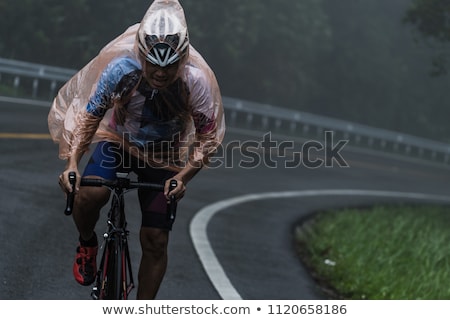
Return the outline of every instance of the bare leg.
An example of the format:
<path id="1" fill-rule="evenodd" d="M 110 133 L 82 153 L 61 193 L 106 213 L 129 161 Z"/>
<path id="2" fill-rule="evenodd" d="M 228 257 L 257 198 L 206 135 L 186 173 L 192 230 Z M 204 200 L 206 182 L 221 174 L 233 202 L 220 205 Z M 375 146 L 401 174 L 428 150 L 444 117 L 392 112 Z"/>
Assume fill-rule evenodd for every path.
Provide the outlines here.
<path id="1" fill-rule="evenodd" d="M 107 188 L 99 187 L 81 187 L 75 199 L 73 214 L 73 218 L 82 239 L 84 240 L 88 240 L 92 237 L 95 226 L 99 218 L 100 209 L 108 202 L 110 196 L 110 192 Z M 88 177 L 91 178 L 99 178 L 97 177 Z"/>
<path id="2" fill-rule="evenodd" d="M 166 271 L 168 258 L 167 250 L 169 235 L 169 231 L 154 228 L 142 227 L 140 231 L 140 238 L 142 250 L 142 257 L 138 274 L 139 285 L 138 286 L 137 299 L 144 299 L 146 300 L 155 299 L 157 293 Z"/>

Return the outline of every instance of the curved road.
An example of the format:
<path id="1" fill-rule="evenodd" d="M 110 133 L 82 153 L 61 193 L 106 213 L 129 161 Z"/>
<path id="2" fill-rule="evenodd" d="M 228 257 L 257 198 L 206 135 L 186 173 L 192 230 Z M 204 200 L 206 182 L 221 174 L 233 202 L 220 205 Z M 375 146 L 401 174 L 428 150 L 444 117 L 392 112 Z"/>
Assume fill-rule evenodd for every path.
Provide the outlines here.
<path id="1" fill-rule="evenodd" d="M 227 133 L 224 152 L 219 153 L 214 162 L 217 168 L 205 170 L 190 184 L 186 198 L 180 203 L 178 218 L 171 236 L 169 268 L 158 299 L 271 299 L 326 299 L 302 266 L 295 253 L 293 234 L 296 223 L 315 211 L 328 208 L 367 205 L 377 203 L 424 202 L 450 202 L 448 187 L 450 172 L 447 168 L 352 150 L 346 147 L 341 154 L 349 167 L 339 167 L 335 161 L 331 167 L 308 168 L 303 164 L 287 170 L 286 164 L 299 163 L 298 152 L 301 148 L 301 141 L 293 142 L 293 147 L 284 150 L 255 148 L 263 139 L 263 134 L 230 129 Z M 2 152 L 0 167 L 0 239 L 1 243 L 0 278 L 0 299 L 89 299 L 90 288 L 78 286 L 72 278 L 71 267 L 77 236 L 71 218 L 63 215 L 64 197 L 57 184 L 57 177 L 65 163 L 57 158 L 57 147 L 48 139 L 46 121 L 48 108 L 5 103 L 0 103 L 0 145 Z M 140 250 L 137 240 L 139 217 L 134 194 L 129 194 L 127 205 L 131 235 L 132 258 L 136 268 Z M 308 160 L 320 161 L 324 154 L 311 154 Z M 103 232 L 103 219 L 98 225 L 99 235 Z M 201 236 L 207 231 L 206 244 Z"/>

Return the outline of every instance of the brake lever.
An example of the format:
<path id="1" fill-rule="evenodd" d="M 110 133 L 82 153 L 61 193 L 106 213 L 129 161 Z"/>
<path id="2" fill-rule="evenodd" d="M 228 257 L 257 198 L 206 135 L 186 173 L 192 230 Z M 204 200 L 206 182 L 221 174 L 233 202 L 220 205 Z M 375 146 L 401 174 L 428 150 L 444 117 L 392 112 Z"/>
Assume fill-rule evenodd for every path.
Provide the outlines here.
<path id="1" fill-rule="evenodd" d="M 74 201 L 75 193 L 76 177 L 76 173 L 74 172 L 69 172 L 68 177 L 70 183 L 72 188 L 72 192 L 67 193 L 66 207 L 64 211 L 64 214 L 67 215 L 67 216 L 72 214 Z"/>
<path id="2" fill-rule="evenodd" d="M 176 215 L 177 204 L 176 199 L 174 195 L 171 195 L 169 199 L 168 211 L 167 216 L 168 220 L 172 222 L 173 223 L 175 219 Z M 176 180 L 174 179 L 173 179 L 170 181 L 169 192 L 173 190 L 177 187 L 178 184 Z"/>

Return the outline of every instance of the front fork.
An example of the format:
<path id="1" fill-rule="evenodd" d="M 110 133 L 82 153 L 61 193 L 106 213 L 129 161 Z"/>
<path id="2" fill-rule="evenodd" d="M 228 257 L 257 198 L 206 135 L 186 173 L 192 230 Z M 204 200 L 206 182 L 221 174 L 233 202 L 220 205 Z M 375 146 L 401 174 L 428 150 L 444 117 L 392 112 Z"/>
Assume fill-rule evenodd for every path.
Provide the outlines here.
<path id="1" fill-rule="evenodd" d="M 110 256 L 109 251 L 110 253 L 109 242 L 118 240 L 116 238 L 120 239 L 122 248 L 120 260 L 122 267 L 121 285 L 123 292 L 123 299 L 127 299 L 131 291 L 134 287 L 134 282 L 130 255 L 127 241 L 129 232 L 126 230 L 117 230 L 110 221 L 108 221 L 109 227 L 109 231 L 104 233 L 104 240 L 101 246 L 103 248 L 103 252 L 100 265 L 97 272 L 95 284 L 91 292 L 91 296 L 94 300 L 103 299 L 105 295 L 105 290 L 108 279 L 107 280 Z"/>

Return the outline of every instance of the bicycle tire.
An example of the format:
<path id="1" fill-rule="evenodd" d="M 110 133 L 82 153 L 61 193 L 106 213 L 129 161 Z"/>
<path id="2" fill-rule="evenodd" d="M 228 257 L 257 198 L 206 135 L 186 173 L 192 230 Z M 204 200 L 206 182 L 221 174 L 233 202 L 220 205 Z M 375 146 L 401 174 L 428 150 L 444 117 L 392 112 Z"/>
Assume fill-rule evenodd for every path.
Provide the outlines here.
<path id="1" fill-rule="evenodd" d="M 108 257 L 108 250 L 103 250 L 102 256 L 99 268 L 98 267 L 95 284 L 91 292 L 91 297 L 95 300 L 104 299 L 104 285 L 106 280 L 105 276 Z"/>
<path id="2" fill-rule="evenodd" d="M 105 300 L 118 300 L 122 299 L 123 295 L 122 274 L 122 247 L 120 243 L 120 238 L 115 238 L 108 243 L 108 258 L 105 273 L 106 278 L 104 288 L 104 294 L 103 296 Z"/>

